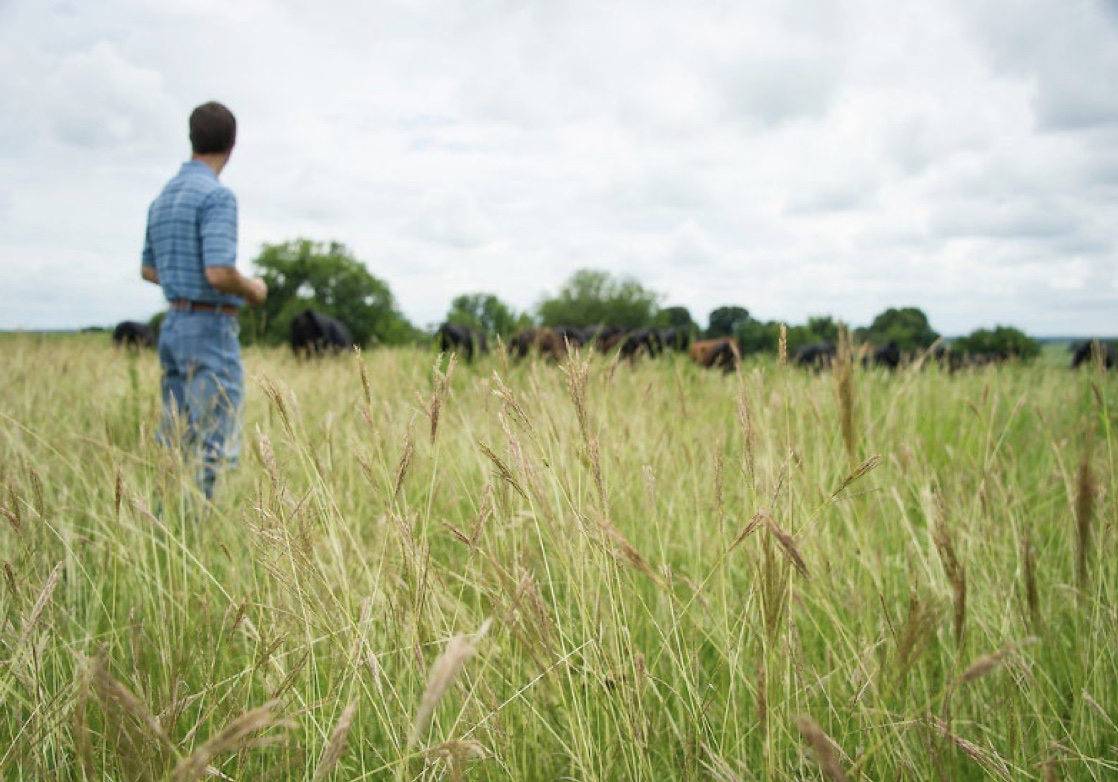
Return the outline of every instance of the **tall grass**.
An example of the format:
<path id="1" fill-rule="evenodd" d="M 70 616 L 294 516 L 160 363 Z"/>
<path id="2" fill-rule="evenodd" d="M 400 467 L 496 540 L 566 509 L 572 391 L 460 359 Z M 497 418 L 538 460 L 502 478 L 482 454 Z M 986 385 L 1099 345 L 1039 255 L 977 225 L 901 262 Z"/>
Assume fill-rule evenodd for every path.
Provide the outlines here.
<path id="1" fill-rule="evenodd" d="M 1118 457 L 1113 436 L 1118 376 L 1014 365 L 948 376 L 929 366 L 918 372 L 804 373 L 779 361 L 748 360 L 738 374 L 705 373 L 678 357 L 628 366 L 585 354 L 558 365 L 509 362 L 494 356 L 468 366 L 414 350 L 381 350 L 304 364 L 282 351 L 249 350 L 243 464 L 224 480 L 213 508 L 196 500 L 190 465 L 155 445 L 159 369 L 154 356 L 120 354 L 100 338 L 0 338 L 0 561 L 0 777 L 7 779 L 717 779 L 1110 779 L 1118 772 Z"/>

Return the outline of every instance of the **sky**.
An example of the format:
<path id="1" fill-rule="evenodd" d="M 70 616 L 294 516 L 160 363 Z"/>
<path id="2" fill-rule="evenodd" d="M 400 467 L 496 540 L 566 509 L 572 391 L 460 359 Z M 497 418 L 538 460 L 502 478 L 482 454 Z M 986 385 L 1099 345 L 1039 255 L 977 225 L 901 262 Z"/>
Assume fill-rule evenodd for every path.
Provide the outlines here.
<path id="1" fill-rule="evenodd" d="M 236 192 L 240 210 L 239 268 L 247 274 L 263 245 L 299 238 L 341 242 L 390 288 L 403 315 L 420 328 L 437 324 L 459 294 L 492 293 L 517 311 L 530 311 L 583 268 L 636 279 L 669 306 L 685 306 L 701 326 L 716 306 L 741 305 L 758 319 L 799 323 L 824 314 L 860 327 L 889 307 L 919 306 L 944 335 L 1009 324 L 1035 336 L 1118 334 L 1118 0 L 780 0 L 467 0 L 0 0 L 0 329 L 70 328 L 147 318 L 162 308 L 161 292 L 138 275 L 147 205 L 188 156 L 187 116 L 201 102 L 220 99 L 238 118 L 238 143 L 221 180 Z"/>

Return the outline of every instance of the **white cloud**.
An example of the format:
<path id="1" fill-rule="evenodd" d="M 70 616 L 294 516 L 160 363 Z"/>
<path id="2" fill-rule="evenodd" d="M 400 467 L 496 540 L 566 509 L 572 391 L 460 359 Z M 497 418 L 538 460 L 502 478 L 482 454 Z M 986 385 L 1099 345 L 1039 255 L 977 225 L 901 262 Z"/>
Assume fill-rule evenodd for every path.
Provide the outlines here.
<path id="1" fill-rule="evenodd" d="M 703 322 L 713 307 L 739 303 L 759 317 L 792 320 L 823 313 L 860 325 L 888 306 L 920 306 L 943 333 L 960 333 L 998 318 L 1036 333 L 1112 331 L 1118 303 L 1118 236 L 1111 208 L 1118 193 L 1118 18 L 1091 0 L 1031 3 L 934 1 L 914 6 L 871 0 L 703 5 L 669 0 L 636 3 L 370 2 L 106 0 L 93 4 L 16 0 L 0 5 L 0 100 L 11 109 L 0 114 L 0 289 L 6 292 L 0 327 L 104 324 L 158 307 L 158 290 L 139 281 L 135 268 L 146 205 L 187 154 L 186 115 L 200 101 L 223 99 L 239 117 L 239 144 L 224 178 L 241 200 L 241 257 L 245 268 L 262 243 L 302 237 L 343 242 L 390 286 L 405 314 L 418 324 L 438 322 L 459 293 L 491 292 L 524 311 L 583 267 L 632 275 Z M 28 269 L 47 261 L 63 282 L 46 284 Z"/>

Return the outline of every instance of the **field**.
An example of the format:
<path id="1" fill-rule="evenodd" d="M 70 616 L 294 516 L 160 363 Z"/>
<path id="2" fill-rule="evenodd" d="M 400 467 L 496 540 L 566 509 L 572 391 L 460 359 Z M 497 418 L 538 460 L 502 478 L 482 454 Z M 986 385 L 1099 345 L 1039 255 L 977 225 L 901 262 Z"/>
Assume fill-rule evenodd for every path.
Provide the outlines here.
<path id="1" fill-rule="evenodd" d="M 627 366 L 591 354 L 562 365 L 504 363 L 498 355 L 466 367 L 415 349 L 381 350 L 305 364 L 281 350 L 247 350 L 248 393 L 242 459 L 209 508 L 192 495 L 191 466 L 154 443 L 159 371 L 156 356 L 116 353 L 105 335 L 0 337 L 0 581 L 0 777 L 5 779 L 672 780 L 1107 780 L 1118 776 L 1118 373 L 1068 371 L 1065 359 L 949 375 L 937 371 L 807 373 L 770 360 L 748 361 L 739 375 L 701 371 L 680 357 Z"/>

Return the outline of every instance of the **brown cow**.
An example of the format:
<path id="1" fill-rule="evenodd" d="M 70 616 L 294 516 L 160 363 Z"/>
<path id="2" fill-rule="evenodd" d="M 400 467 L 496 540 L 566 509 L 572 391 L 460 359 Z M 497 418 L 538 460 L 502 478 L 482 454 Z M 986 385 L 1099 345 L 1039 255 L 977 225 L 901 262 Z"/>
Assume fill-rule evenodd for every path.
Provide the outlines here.
<path id="1" fill-rule="evenodd" d="M 510 338 L 508 347 L 510 355 L 518 360 L 526 357 L 532 348 L 536 349 L 541 357 L 556 359 L 566 354 L 566 344 L 561 336 L 553 329 L 545 327 L 523 329 L 517 332 Z"/>
<path id="2" fill-rule="evenodd" d="M 741 360 L 741 350 L 736 340 L 730 336 L 714 339 L 702 340 L 692 343 L 689 349 L 689 356 L 696 363 L 705 368 L 721 368 L 727 373 L 735 371 L 739 367 Z"/>

